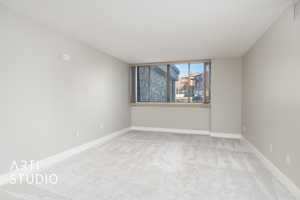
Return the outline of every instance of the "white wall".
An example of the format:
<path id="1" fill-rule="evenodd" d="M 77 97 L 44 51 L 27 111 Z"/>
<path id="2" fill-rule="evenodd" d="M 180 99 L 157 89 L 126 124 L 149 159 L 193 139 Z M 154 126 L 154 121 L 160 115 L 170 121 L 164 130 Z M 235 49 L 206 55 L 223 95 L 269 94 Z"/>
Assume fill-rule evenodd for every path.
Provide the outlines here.
<path id="1" fill-rule="evenodd" d="M 38 25 L 23 17 L 16 16 L 4 8 L 0 6 L 0 37 L 1 41 L 0 50 L 0 147 L 0 173 L 4 173 L 9 170 L 12 160 L 38 160 L 91 140 L 120 129 L 130 126 L 130 109 L 128 99 L 128 65 L 122 62 L 88 47 L 78 42 L 65 38 L 59 34 L 51 31 L 45 27 Z M 71 60 L 67 63 L 60 58 L 61 53 L 67 53 L 71 55 Z M 77 129 L 79 133 L 79 137 L 74 136 Z M 104 127 L 100 128 L 101 123 Z"/>
<path id="2" fill-rule="evenodd" d="M 131 117 L 132 115 L 132 125 L 135 126 L 151 127 L 162 128 L 184 129 L 203 130 L 209 130 L 210 122 L 210 108 L 192 107 L 173 107 L 151 106 L 133 106 L 131 110 L 132 112 Z"/>
<path id="3" fill-rule="evenodd" d="M 188 129 L 201 130 L 225 133 L 234 133 L 241 134 L 241 111 L 242 65 L 241 58 L 232 58 L 230 59 L 216 59 L 212 60 L 212 88 L 211 86 L 212 94 L 212 102 L 210 108 L 192 107 L 161 107 L 153 106 L 155 107 L 136 106 L 132 107 L 132 125 L 135 126 L 156 127 L 165 128 Z"/>
<path id="4" fill-rule="evenodd" d="M 293 18 L 293 13 L 291 9 L 284 13 L 276 23 L 272 25 L 264 35 L 253 47 L 247 54 L 244 59 L 244 83 L 243 122 L 247 130 L 243 135 L 249 140 L 269 159 L 283 172 L 287 175 L 300 187 L 300 175 L 299 171 L 300 167 L 300 147 L 299 143 L 300 139 L 300 94 L 299 90 L 300 82 L 300 9 L 298 5 L 297 16 L 295 20 Z M 290 166 L 285 163 L 285 158 L 288 153 L 291 157 L 291 164 Z M 273 144 L 273 152 L 270 152 L 270 144 Z"/>
<path id="5" fill-rule="evenodd" d="M 242 100 L 242 58 L 233 58 L 231 59 L 217 59 L 213 60 L 212 69 L 212 76 L 211 80 L 212 84 L 211 90 L 212 94 L 211 119 L 211 131 L 214 132 L 232 133 L 237 134 L 241 134 Z"/>

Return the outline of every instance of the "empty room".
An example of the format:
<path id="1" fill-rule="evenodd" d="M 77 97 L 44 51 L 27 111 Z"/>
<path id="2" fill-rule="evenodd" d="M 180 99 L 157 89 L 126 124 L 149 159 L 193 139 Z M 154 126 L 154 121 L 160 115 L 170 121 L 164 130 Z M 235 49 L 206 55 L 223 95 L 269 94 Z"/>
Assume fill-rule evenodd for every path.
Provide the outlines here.
<path id="1" fill-rule="evenodd" d="M 0 190 L 0 200 L 300 200 L 300 2 L 296 0 L 140 0 L 123 1 L 118 0 L 0 0 Z"/>

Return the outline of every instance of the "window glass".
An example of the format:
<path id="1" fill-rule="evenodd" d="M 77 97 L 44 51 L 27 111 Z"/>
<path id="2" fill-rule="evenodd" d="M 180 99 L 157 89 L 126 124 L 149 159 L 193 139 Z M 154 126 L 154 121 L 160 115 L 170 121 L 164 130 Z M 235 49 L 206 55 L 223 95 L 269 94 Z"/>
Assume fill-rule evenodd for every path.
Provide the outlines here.
<path id="1" fill-rule="evenodd" d="M 189 68 L 188 64 L 175 64 L 170 66 L 170 79 L 172 86 L 171 93 L 174 94 L 175 94 L 172 100 L 174 100 L 171 102 L 184 103 L 188 103 L 189 101 Z"/>
<path id="2" fill-rule="evenodd" d="M 205 86 L 204 81 L 204 63 L 191 63 L 190 66 L 190 75 L 189 73 L 190 81 L 189 87 L 190 93 L 190 101 L 193 103 L 203 103 L 204 101 L 204 90 Z"/>
<path id="3" fill-rule="evenodd" d="M 152 102 L 166 102 L 167 100 L 167 66 L 151 66 L 150 69 L 150 90 L 149 101 Z"/>
<path id="4" fill-rule="evenodd" d="M 148 67 L 137 67 L 137 101 L 140 102 L 148 102 L 149 100 L 150 94 L 149 96 L 150 84 L 150 68 Z"/>
<path id="5" fill-rule="evenodd" d="M 200 62 L 198 63 L 185 63 L 157 65 L 141 66 L 134 67 L 131 71 L 131 96 L 132 102 L 158 102 L 163 103 L 167 102 L 176 103 L 210 103 L 210 63 L 208 62 L 204 63 Z"/>
<path id="6" fill-rule="evenodd" d="M 206 85 L 205 83 L 206 88 L 205 93 L 206 93 L 205 96 L 206 94 L 205 99 L 205 103 L 210 103 L 211 97 L 211 71 L 210 63 L 205 63 L 204 66 L 205 64 L 205 68 L 204 68 L 206 72 L 205 81 Z"/>
<path id="7" fill-rule="evenodd" d="M 149 66 L 145 66 L 141 67 L 137 67 L 137 97 L 138 101 L 143 102 L 166 102 L 167 100 L 167 66 L 155 66 L 147 67 Z"/>

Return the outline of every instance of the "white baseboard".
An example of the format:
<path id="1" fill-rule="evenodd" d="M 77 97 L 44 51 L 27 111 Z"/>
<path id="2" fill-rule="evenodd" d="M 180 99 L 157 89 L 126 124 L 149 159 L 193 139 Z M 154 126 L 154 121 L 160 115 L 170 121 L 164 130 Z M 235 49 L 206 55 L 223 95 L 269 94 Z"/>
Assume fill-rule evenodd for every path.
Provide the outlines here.
<path id="1" fill-rule="evenodd" d="M 221 138 L 236 139 L 242 139 L 242 135 L 238 133 L 230 133 L 214 132 L 210 132 L 210 136 L 215 137 Z"/>
<path id="2" fill-rule="evenodd" d="M 55 164 L 82 152 L 96 146 L 104 144 L 118 136 L 122 135 L 131 130 L 131 128 L 125 128 L 107 135 L 98 139 L 75 147 L 58 154 L 49 157 L 39 161 L 38 160 L 39 164 L 41 170 L 46 169 L 54 165 Z M 0 186 L 9 183 L 11 175 L 16 174 L 21 174 L 19 173 L 25 174 L 29 174 L 33 172 L 34 171 L 28 170 L 20 170 L 16 171 L 10 172 L 6 174 L 0 175 Z"/>
<path id="3" fill-rule="evenodd" d="M 201 130 L 183 129 L 175 129 L 165 128 L 147 127 L 134 126 L 130 128 L 133 130 L 145 131 L 158 132 L 165 132 L 172 133 L 189 134 L 193 134 L 206 135 L 214 137 L 227 138 L 236 139 L 240 139 L 242 138 L 241 134 L 228 133 L 212 132 L 211 132 L 207 130 Z"/>
<path id="4" fill-rule="evenodd" d="M 290 179 L 283 173 L 268 159 L 252 144 L 244 137 L 243 138 L 243 139 L 247 145 L 248 145 L 251 150 L 261 161 L 270 172 L 284 185 L 285 185 L 288 190 L 298 199 L 300 199 L 300 190 L 294 183 L 291 179 Z"/>
<path id="5" fill-rule="evenodd" d="M 132 126 L 131 129 L 134 130 L 142 131 L 159 132 L 163 132 L 174 133 L 189 134 L 193 134 L 206 135 L 210 135 L 210 132 L 205 130 L 201 130 L 185 129 L 176 129 L 164 128 L 148 127 Z"/>

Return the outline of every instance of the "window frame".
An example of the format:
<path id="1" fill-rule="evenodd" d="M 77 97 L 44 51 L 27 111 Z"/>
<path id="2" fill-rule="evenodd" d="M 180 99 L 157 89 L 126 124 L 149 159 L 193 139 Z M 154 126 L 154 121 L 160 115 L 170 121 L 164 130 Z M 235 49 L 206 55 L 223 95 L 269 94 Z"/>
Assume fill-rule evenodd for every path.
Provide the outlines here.
<path id="1" fill-rule="evenodd" d="M 177 61 L 167 62 L 162 62 L 144 63 L 129 64 L 130 74 L 130 101 L 132 106 L 189 106 L 210 107 L 211 99 L 211 60 L 209 59 L 204 59 L 200 60 Z M 204 63 L 204 72 L 203 77 L 204 75 L 204 87 L 203 91 L 204 95 L 204 101 L 199 103 L 200 102 L 192 102 L 191 99 L 191 95 L 188 99 L 188 103 L 176 102 L 170 102 L 169 97 L 169 86 L 168 88 L 169 80 L 169 75 L 168 71 L 169 69 L 169 65 L 174 64 L 188 64 L 188 72 L 189 70 L 188 80 L 189 82 L 188 87 L 190 87 L 190 65 L 194 63 Z M 137 101 L 137 68 L 140 67 L 152 67 L 159 66 L 167 66 L 167 75 L 166 79 L 167 83 L 167 102 L 141 102 Z M 189 91 L 190 93 L 190 88 Z"/>

